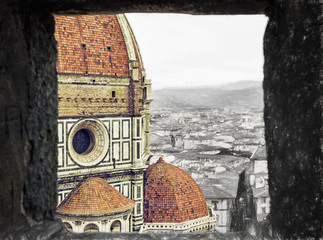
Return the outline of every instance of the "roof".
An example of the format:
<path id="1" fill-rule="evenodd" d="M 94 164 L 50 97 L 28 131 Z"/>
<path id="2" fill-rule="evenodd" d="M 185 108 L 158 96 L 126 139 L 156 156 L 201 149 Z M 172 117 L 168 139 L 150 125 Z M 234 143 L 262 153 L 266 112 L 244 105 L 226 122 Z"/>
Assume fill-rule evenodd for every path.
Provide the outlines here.
<path id="1" fill-rule="evenodd" d="M 143 67 L 140 52 L 131 28 L 123 14 L 117 15 L 89 15 L 67 16 L 55 16 L 55 36 L 57 43 L 57 70 L 58 74 L 101 75 L 99 76 L 122 77 L 129 77 L 130 72 L 129 65 L 129 61 L 138 60 L 140 73 Z"/>
<path id="2" fill-rule="evenodd" d="M 269 191 L 267 187 L 257 188 L 253 187 L 253 193 L 255 198 L 262 198 L 269 197 Z"/>
<path id="3" fill-rule="evenodd" d="M 224 190 L 226 189 L 221 189 L 220 187 L 213 185 L 204 185 L 202 188 L 204 194 L 207 199 L 234 199 L 235 197 L 230 194 L 229 193 Z"/>
<path id="4" fill-rule="evenodd" d="M 237 196 L 237 192 L 239 179 L 239 174 L 234 172 L 229 171 L 225 171 L 223 172 L 217 173 L 217 178 L 221 180 L 220 181 L 222 189 L 225 189 L 225 191 L 235 198 Z"/>
<path id="5" fill-rule="evenodd" d="M 95 177 L 90 177 L 80 182 L 69 194 L 58 206 L 56 212 L 58 215 L 69 216 L 97 216 L 108 215 L 126 211 L 133 208 L 135 204 L 134 201 L 127 198 L 116 190 L 109 184 L 101 178 Z"/>
<path id="6" fill-rule="evenodd" d="M 144 205 L 144 222 L 151 223 L 179 223 L 203 217 L 208 216 L 207 205 L 203 193 L 192 177 L 187 174 L 186 172 L 175 166 L 164 161 L 161 157 L 155 164 L 149 166 L 145 174 L 144 183 L 145 192 Z"/>

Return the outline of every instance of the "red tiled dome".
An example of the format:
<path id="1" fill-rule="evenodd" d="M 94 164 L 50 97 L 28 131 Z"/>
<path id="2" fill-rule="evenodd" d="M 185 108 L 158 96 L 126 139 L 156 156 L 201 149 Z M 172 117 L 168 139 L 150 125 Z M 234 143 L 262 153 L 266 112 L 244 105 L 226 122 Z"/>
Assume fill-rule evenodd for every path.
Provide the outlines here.
<path id="1" fill-rule="evenodd" d="M 60 74 L 72 74 L 91 75 L 129 77 L 129 60 L 127 41 L 131 41 L 135 50 L 136 59 L 139 61 L 139 67 L 140 73 L 142 66 L 139 60 L 140 54 L 135 38 L 129 25 L 125 18 L 126 24 L 130 33 L 127 40 L 122 28 L 120 21 L 116 15 L 90 15 L 68 16 L 57 16 L 55 18 L 55 36 L 57 43 L 57 72 Z"/>
<path id="2" fill-rule="evenodd" d="M 95 216 L 108 215 L 128 210 L 134 207 L 135 203 L 134 201 L 127 198 L 115 189 L 101 178 L 96 177 L 92 177 L 84 180 L 77 185 L 70 193 L 59 205 L 56 212 L 58 215 L 69 216 Z"/>
<path id="3" fill-rule="evenodd" d="M 207 207 L 205 199 L 201 190 L 192 177 L 187 174 L 186 172 L 175 166 L 165 162 L 161 157 L 158 162 L 148 167 L 148 168 L 145 174 L 145 181 L 144 218 L 144 222 L 151 223 L 178 223 L 203 217 L 208 215 Z"/>

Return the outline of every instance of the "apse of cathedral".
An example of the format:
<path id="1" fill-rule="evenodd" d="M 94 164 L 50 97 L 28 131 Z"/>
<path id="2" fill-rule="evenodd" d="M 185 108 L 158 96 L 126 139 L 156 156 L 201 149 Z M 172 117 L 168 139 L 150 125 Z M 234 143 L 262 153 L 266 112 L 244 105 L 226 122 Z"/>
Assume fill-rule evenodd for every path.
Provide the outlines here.
<path id="1" fill-rule="evenodd" d="M 56 16 L 55 36 L 58 50 L 57 60 L 59 109 L 58 120 L 58 198 L 57 217 L 61 218 L 69 230 L 76 232 L 99 231 L 105 232 L 190 231 L 203 231 L 213 229 L 216 221 L 212 209 L 207 206 L 203 194 L 195 182 L 184 172 L 161 160 L 149 167 L 151 155 L 149 148 L 149 106 L 151 102 L 151 81 L 147 79 L 139 48 L 132 30 L 124 14 L 112 15 L 82 16 Z M 168 185 L 162 193 L 158 189 L 160 184 Z M 166 179 L 175 173 L 177 177 L 164 181 L 159 179 Z M 165 168 L 160 174 L 152 173 L 160 170 L 160 166 Z M 176 196 L 186 191 L 187 195 Z"/>

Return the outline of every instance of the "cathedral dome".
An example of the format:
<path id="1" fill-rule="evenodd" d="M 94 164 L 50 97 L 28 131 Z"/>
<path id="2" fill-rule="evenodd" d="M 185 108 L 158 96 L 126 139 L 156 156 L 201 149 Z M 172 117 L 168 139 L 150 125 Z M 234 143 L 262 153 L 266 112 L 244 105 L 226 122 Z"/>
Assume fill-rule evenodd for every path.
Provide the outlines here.
<path id="1" fill-rule="evenodd" d="M 55 16 L 55 36 L 57 48 L 57 65 L 59 108 L 58 117 L 89 117 L 126 116 L 139 115 L 142 110 L 151 102 L 151 81 L 146 76 L 143 63 L 137 42 L 131 27 L 124 14 L 117 14 L 115 15 L 99 15 Z"/>
<path id="2" fill-rule="evenodd" d="M 145 174 L 144 183 L 145 192 L 144 205 L 144 222 L 149 223 L 179 223 L 203 217 L 208 216 L 207 205 L 203 193 L 193 178 L 184 171 L 177 167 L 165 162 L 161 157 L 156 164 L 149 166 Z"/>
<path id="3" fill-rule="evenodd" d="M 137 42 L 129 24 L 124 14 L 118 14 L 116 15 L 90 15 L 68 16 L 55 16 L 55 36 L 57 43 L 57 70 L 58 74 L 69 74 L 112 77 L 129 77 L 132 69 L 128 62 L 138 61 L 139 72 L 140 76 L 144 76 L 143 65 Z"/>
<path id="4" fill-rule="evenodd" d="M 59 205 L 56 212 L 60 216 L 71 216 L 75 217 L 86 216 L 100 216 L 109 215 L 117 213 L 124 212 L 130 210 L 134 207 L 135 203 L 134 201 L 127 198 L 116 190 L 109 184 L 101 178 L 97 177 L 92 177 L 84 180 L 77 185 L 70 193 Z"/>

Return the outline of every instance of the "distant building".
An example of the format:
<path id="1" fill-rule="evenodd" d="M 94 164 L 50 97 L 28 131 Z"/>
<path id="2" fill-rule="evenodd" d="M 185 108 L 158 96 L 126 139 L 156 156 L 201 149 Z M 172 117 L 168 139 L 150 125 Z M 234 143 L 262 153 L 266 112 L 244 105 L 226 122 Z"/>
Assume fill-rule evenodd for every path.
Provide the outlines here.
<path id="1" fill-rule="evenodd" d="M 238 174 L 247 168 L 247 178 L 248 176 L 252 188 L 256 210 L 257 220 L 262 222 L 270 212 L 270 201 L 268 189 L 268 174 L 265 146 L 258 147 L 253 153 L 249 163 L 243 158 L 237 158 L 237 160 L 230 160 L 230 158 L 219 155 L 208 156 L 200 154 L 199 156 L 201 160 L 211 160 L 212 158 L 216 159 L 220 157 L 224 159 L 217 160 L 217 164 L 221 164 L 222 166 L 226 166 L 233 169 L 223 172 L 220 174 L 215 174 L 215 179 L 205 179 L 200 184 L 202 190 L 206 199 L 207 203 L 213 206 L 215 214 L 218 216 L 217 221 L 216 230 L 220 232 L 228 232 L 230 229 L 233 206 L 237 193 L 238 178 L 233 179 L 232 174 Z"/>
<path id="2" fill-rule="evenodd" d="M 198 145 L 205 145 L 214 147 L 218 148 L 229 149 L 231 149 L 233 144 L 222 141 L 217 141 L 211 136 L 189 136 L 188 138 L 184 138 L 183 143 L 184 141 L 183 148 L 187 150 L 195 148 Z"/>
<path id="3" fill-rule="evenodd" d="M 256 207 L 257 219 L 259 221 L 263 221 L 270 212 L 270 200 L 268 188 L 268 172 L 267 163 L 266 150 L 265 146 L 261 146 L 255 151 L 251 157 L 251 168 L 249 169 L 249 173 L 250 185 L 252 186 L 254 197 Z"/>
<path id="4" fill-rule="evenodd" d="M 231 217 L 231 212 L 235 197 L 228 193 L 223 189 L 217 186 L 213 185 L 207 185 L 203 186 L 203 192 L 207 202 L 207 204 L 212 206 L 214 210 L 214 212 L 217 217 L 217 221 L 216 228 L 215 228 L 218 232 L 225 233 L 230 231 Z"/>
<path id="5" fill-rule="evenodd" d="M 246 152 L 253 153 L 257 148 L 259 144 L 260 143 L 255 143 L 252 141 L 244 141 L 238 140 L 234 142 L 233 147 L 233 151 L 240 152 Z"/>
<path id="6" fill-rule="evenodd" d="M 170 145 L 169 137 L 168 134 L 170 133 L 166 132 L 152 132 L 154 133 L 150 133 L 150 138 L 149 136 L 150 142 L 150 147 L 161 148 L 161 146 L 166 145 L 166 144 Z"/>
<path id="7" fill-rule="evenodd" d="M 258 147 L 254 152 L 251 157 L 251 160 L 253 164 L 253 173 L 259 173 L 261 172 L 268 173 L 267 161 L 266 150 L 265 146 L 260 146 L 262 147 Z"/>
<path id="8" fill-rule="evenodd" d="M 177 147 L 175 148 L 183 149 L 184 147 L 184 137 L 182 135 L 176 134 L 172 134 L 170 135 L 171 143 L 172 147 Z"/>
<path id="9" fill-rule="evenodd" d="M 257 218 L 258 221 L 262 221 L 266 219 L 267 216 L 270 212 L 270 200 L 269 195 L 268 186 L 261 188 L 253 188 L 254 198 L 254 202 L 256 206 L 256 210 Z"/>

